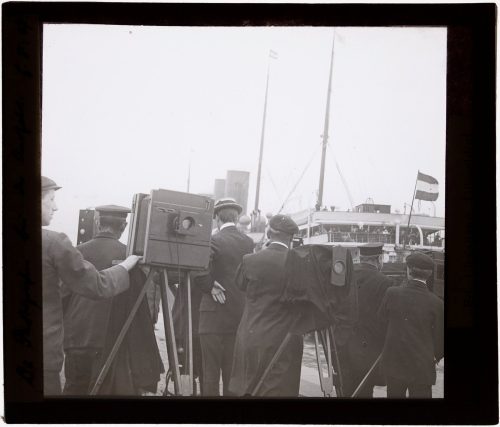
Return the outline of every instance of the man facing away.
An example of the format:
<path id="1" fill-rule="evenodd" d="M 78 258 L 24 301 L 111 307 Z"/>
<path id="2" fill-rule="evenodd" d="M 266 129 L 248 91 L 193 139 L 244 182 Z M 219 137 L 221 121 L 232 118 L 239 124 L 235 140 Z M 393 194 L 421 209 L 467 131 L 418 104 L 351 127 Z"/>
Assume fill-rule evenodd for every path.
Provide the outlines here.
<path id="1" fill-rule="evenodd" d="M 405 398 L 408 389 L 410 398 L 432 398 L 432 386 L 436 379 L 435 365 L 444 355 L 443 343 L 444 327 L 444 308 L 443 301 L 428 289 L 426 281 L 432 273 L 434 265 L 432 258 L 420 252 L 415 252 L 406 258 L 408 282 L 405 286 L 389 288 L 379 309 L 379 316 L 387 322 L 387 332 L 381 362 L 387 385 L 387 398 Z"/>
<path id="2" fill-rule="evenodd" d="M 104 345 L 107 327 L 111 309 L 112 299 L 94 300 L 71 291 L 64 312 L 64 340 L 65 362 L 64 366 L 65 378 L 64 395 L 84 395 L 88 394 L 93 372 L 97 369 Z M 98 213 L 97 224 L 98 234 L 91 240 L 76 247 L 83 254 L 83 258 L 100 270 L 112 267 L 114 260 L 123 260 L 126 256 L 126 246 L 119 240 L 127 224 L 126 220 L 129 208 L 114 205 L 98 206 L 94 209 Z M 69 286 L 65 283 L 63 287 Z"/>
<path id="3" fill-rule="evenodd" d="M 226 198 L 216 202 L 214 212 L 219 232 L 212 236 L 210 247 L 210 258 L 208 270 L 198 274 L 193 282 L 200 288 L 203 293 L 200 305 L 199 329 L 198 330 L 202 354 L 202 396 L 218 396 L 221 373 L 223 384 L 223 396 L 229 395 L 228 386 L 231 373 L 235 336 L 243 312 L 244 294 L 234 285 L 235 274 L 244 254 L 252 253 L 254 245 L 252 239 L 238 231 L 236 227 L 238 217 L 242 210 L 241 206 L 236 203 L 234 199 Z"/>
<path id="4" fill-rule="evenodd" d="M 238 329 L 231 376 L 230 391 L 239 396 L 252 395 L 256 386 L 291 327 L 296 317 L 280 300 L 285 286 L 285 263 L 293 235 L 298 233 L 298 227 L 292 219 L 284 215 L 275 215 L 270 219 L 267 236 L 270 240 L 266 248 L 254 254 L 245 255 L 237 273 L 236 285 L 245 292 L 245 309 Z M 292 335 L 285 349 L 255 394 L 259 396 L 298 396 L 299 392 L 303 345 L 302 336 Z"/>
<path id="5" fill-rule="evenodd" d="M 382 351 L 385 337 L 385 325 L 378 317 L 377 312 L 387 289 L 392 285 L 391 280 L 381 273 L 383 265 L 383 243 L 370 243 L 359 247 L 360 255 L 360 263 L 354 266 L 354 272 L 358 289 L 358 308 L 359 312 L 358 321 L 354 333 L 349 340 L 347 346 L 347 356 L 342 373 L 343 377 L 343 392 L 346 397 L 350 397 L 354 392 Z M 379 368 L 373 370 L 357 394 L 361 398 L 373 398 L 373 386 L 384 384 Z"/>
<path id="6" fill-rule="evenodd" d="M 63 316 L 61 292 L 61 282 L 67 283 L 71 291 L 95 299 L 111 297 L 129 288 L 129 278 L 128 271 L 136 265 L 140 257 L 132 255 L 118 265 L 109 268 L 100 272 L 90 263 L 84 260 L 80 252 L 73 247 L 69 238 L 64 234 L 42 228 L 42 239 L 43 337 L 44 395 L 58 395 L 62 392 L 59 374 L 63 364 Z M 55 201 L 55 191 L 61 188 L 52 179 L 42 176 L 41 181 L 42 202 L 41 211 L 42 226 L 49 226 L 54 213 L 57 209 Z"/>

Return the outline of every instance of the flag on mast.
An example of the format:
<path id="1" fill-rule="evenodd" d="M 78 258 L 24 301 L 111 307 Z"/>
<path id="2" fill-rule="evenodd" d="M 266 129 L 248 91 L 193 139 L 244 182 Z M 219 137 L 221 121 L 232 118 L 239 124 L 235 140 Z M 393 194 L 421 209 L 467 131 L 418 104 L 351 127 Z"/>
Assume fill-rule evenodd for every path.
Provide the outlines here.
<path id="1" fill-rule="evenodd" d="M 275 51 L 271 49 L 270 49 L 269 53 L 269 57 L 273 59 L 278 59 L 278 53 Z"/>
<path id="2" fill-rule="evenodd" d="M 433 177 L 429 175 L 422 174 L 419 170 L 417 177 L 416 190 L 415 199 L 429 201 L 433 201 L 437 200 L 439 193 L 439 184 L 437 180 Z"/>

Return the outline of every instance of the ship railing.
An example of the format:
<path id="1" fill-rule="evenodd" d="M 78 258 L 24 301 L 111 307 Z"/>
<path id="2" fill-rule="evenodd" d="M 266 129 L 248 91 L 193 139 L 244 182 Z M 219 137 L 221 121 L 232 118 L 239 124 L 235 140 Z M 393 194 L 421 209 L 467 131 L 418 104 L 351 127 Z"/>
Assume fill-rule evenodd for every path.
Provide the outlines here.
<path id="1" fill-rule="evenodd" d="M 368 243 L 374 243 L 395 244 L 395 236 L 390 234 L 380 233 L 354 232 L 328 232 L 328 242 L 345 242 Z"/>

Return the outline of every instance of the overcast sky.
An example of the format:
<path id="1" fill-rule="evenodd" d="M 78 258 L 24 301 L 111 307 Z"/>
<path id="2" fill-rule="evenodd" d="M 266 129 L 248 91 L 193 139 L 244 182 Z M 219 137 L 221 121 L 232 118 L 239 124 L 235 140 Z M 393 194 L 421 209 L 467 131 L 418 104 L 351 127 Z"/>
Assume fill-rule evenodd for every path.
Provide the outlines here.
<path id="1" fill-rule="evenodd" d="M 186 192 L 189 160 L 191 156 L 191 193 L 213 193 L 214 178 L 224 178 L 228 169 L 250 171 L 249 207 L 253 207 L 255 190 L 267 68 L 270 60 L 270 77 L 260 207 L 265 212 L 277 212 L 293 188 L 297 186 L 284 208 L 284 213 L 314 207 L 319 180 L 320 154 L 325 113 L 330 56 L 335 31 L 335 40 L 329 140 L 326 162 L 324 204 L 346 210 L 350 208 L 349 191 L 356 206 L 369 198 L 403 212 L 405 203 L 411 203 L 417 171 L 434 176 L 440 183 L 440 194 L 435 206 L 437 216 L 444 216 L 446 101 L 446 28 L 440 28 L 282 27 L 248 28 L 172 27 L 139 27 L 99 25 L 44 25 L 43 76 L 42 173 L 52 178 L 63 187 L 57 194 L 58 209 L 50 228 L 64 232 L 75 242 L 79 209 L 105 204 L 131 205 L 133 194 L 161 188 Z M 429 202 L 421 202 L 420 212 L 434 214 L 434 206 Z M 278 53 L 278 59 L 269 59 L 270 48 Z"/>

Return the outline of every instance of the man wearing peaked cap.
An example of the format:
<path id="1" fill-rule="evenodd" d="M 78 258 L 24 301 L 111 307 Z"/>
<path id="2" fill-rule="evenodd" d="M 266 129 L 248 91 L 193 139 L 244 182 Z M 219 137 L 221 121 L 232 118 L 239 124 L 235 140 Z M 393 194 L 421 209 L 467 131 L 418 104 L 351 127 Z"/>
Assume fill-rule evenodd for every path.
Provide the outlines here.
<path id="1" fill-rule="evenodd" d="M 64 336 L 61 291 L 61 282 L 65 283 L 71 291 L 96 299 L 113 296 L 127 289 L 129 285 L 128 271 L 134 267 L 140 257 L 131 256 L 120 264 L 99 272 L 92 264 L 84 260 L 80 252 L 73 247 L 69 239 L 65 234 L 42 228 L 42 262 L 43 310 L 43 353 L 44 375 L 44 395 L 57 395 L 61 393 L 61 387 L 59 375 L 63 364 L 63 342 Z M 52 179 L 45 177 L 41 177 L 41 218 L 42 226 L 49 226 L 54 213 L 57 209 L 55 201 L 55 192 L 60 188 Z"/>
<path id="2" fill-rule="evenodd" d="M 269 226 L 272 230 L 280 232 L 289 235 L 293 236 L 293 235 L 298 233 L 299 231 L 297 224 L 289 217 L 285 215 L 278 214 L 270 218 L 269 222 Z"/>
<path id="3" fill-rule="evenodd" d="M 379 316 L 387 322 L 387 332 L 381 360 L 382 367 L 387 383 L 387 398 L 405 398 L 408 389 L 410 398 L 432 398 L 432 385 L 435 384 L 436 376 L 435 364 L 444 356 L 444 308 L 443 301 L 428 289 L 426 281 L 433 272 L 434 264 L 432 258 L 422 252 L 415 252 L 406 257 L 408 282 L 406 286 L 389 288 L 379 310 Z"/>
<path id="4" fill-rule="evenodd" d="M 354 392 L 382 351 L 385 335 L 385 329 L 384 325 L 377 316 L 377 311 L 387 289 L 393 284 L 381 271 L 383 266 L 383 243 L 369 243 L 359 247 L 360 263 L 354 265 L 354 273 L 358 290 L 358 321 L 355 329 L 347 344 L 346 349 L 341 355 L 343 382 L 343 392 L 346 397 L 350 397 Z M 357 394 L 361 398 L 372 398 L 374 385 L 384 385 L 384 381 L 380 374 L 379 369 L 375 369 L 369 376 Z"/>
<path id="5" fill-rule="evenodd" d="M 55 190 L 62 188 L 63 187 L 58 186 L 53 180 L 47 177 L 43 176 L 41 178 L 41 183 L 42 191 Z"/>
<path id="6" fill-rule="evenodd" d="M 245 255 L 237 272 L 236 281 L 237 287 L 246 293 L 244 312 L 237 333 L 230 386 L 230 390 L 238 396 L 250 395 L 263 396 L 298 396 L 299 389 L 303 344 L 301 336 L 293 335 L 288 343 L 286 348 L 259 389 L 254 392 L 255 387 L 287 333 L 295 317 L 280 300 L 284 289 L 285 263 L 293 235 L 299 231 L 297 225 L 290 217 L 283 215 L 276 215 L 269 219 L 267 234 L 270 242 L 266 248 L 254 254 Z"/>
<path id="7" fill-rule="evenodd" d="M 113 299 L 93 300 L 74 292 L 70 292 L 65 298 L 64 324 L 65 380 L 64 395 L 84 395 L 88 394 L 92 376 L 97 368 L 104 344 Z M 131 212 L 130 208 L 114 205 L 96 206 L 97 218 L 97 234 L 92 240 L 77 246 L 84 259 L 92 264 L 96 269 L 101 270 L 112 267 L 113 260 L 121 260 L 126 258 L 126 246 L 119 240 L 127 224 L 126 220 L 127 214 Z"/>
<path id="8" fill-rule="evenodd" d="M 253 240 L 237 230 L 236 224 L 242 208 L 234 199 L 225 198 L 215 202 L 214 213 L 219 231 L 211 237 L 209 266 L 207 270 L 196 275 L 193 282 L 203 293 L 200 304 L 199 313 L 199 326 L 198 330 L 202 355 L 202 375 L 201 390 L 203 396 L 218 396 L 221 375 L 223 384 L 223 396 L 229 396 L 228 388 L 231 371 L 236 331 L 243 311 L 244 295 L 235 285 L 235 273 L 244 255 L 253 252 Z"/>

